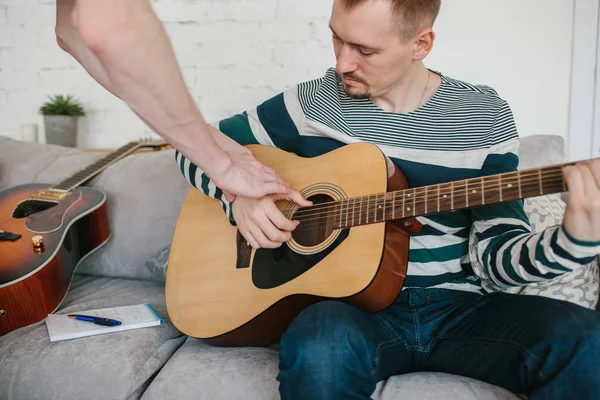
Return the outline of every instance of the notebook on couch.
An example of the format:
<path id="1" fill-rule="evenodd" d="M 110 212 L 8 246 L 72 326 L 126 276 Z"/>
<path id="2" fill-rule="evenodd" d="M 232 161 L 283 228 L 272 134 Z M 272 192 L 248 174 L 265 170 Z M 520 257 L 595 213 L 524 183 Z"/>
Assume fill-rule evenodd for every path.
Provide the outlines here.
<path id="1" fill-rule="evenodd" d="M 51 342 L 57 341 L 128 330 L 162 325 L 164 320 L 155 312 L 149 304 L 138 304 L 140 305 L 127 306 L 75 312 L 71 314 L 106 318 L 120 322 L 122 324 L 115 326 L 108 326 L 98 325 L 93 322 L 79 320 L 74 317 L 69 317 L 68 314 L 49 314 L 46 319 L 46 323 Z"/>

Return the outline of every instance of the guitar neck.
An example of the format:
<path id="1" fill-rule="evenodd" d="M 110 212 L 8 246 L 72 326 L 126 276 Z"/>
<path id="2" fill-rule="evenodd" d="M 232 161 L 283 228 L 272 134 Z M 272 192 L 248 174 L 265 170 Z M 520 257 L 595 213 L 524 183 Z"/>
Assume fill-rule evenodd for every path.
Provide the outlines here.
<path id="1" fill-rule="evenodd" d="M 118 161 L 138 149 L 142 145 L 138 142 L 130 142 L 106 156 L 74 174 L 70 177 L 51 187 L 50 189 L 65 191 L 69 191 L 81 185 L 98 174 L 110 165 Z"/>
<path id="2" fill-rule="evenodd" d="M 575 165 L 575 162 L 545 167 L 475 178 L 447 183 L 353 198 L 341 201 L 312 206 L 318 208 L 327 209 L 327 217 L 332 218 L 335 229 L 340 229 L 394 220 L 428 215 L 505 202 L 566 191 L 567 187 L 563 177 L 562 171 L 565 166 Z"/>

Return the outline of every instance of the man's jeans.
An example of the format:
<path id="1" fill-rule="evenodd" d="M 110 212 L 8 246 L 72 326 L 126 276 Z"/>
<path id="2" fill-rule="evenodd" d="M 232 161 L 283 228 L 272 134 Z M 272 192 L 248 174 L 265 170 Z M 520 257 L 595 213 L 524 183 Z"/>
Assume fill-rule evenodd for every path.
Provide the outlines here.
<path id="1" fill-rule="evenodd" d="M 394 375 L 420 371 L 446 372 L 478 379 L 536 399 L 600 399 L 600 313 L 566 302 L 539 297 L 496 293 L 483 296 L 471 293 L 439 289 L 405 289 L 390 307 L 378 313 L 368 313 L 338 301 L 327 301 L 310 306 L 296 318 L 281 340 L 279 381 L 282 399 L 338 400 L 369 399 L 378 381 Z"/>

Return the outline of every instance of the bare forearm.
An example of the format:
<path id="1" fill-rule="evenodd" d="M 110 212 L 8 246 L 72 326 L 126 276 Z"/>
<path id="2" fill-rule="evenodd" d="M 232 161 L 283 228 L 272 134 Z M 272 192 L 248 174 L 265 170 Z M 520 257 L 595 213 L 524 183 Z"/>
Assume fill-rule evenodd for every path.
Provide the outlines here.
<path id="1" fill-rule="evenodd" d="M 167 35 L 147 0 L 87 0 L 76 2 L 73 15 L 75 25 L 83 43 L 95 56 L 102 68 L 112 92 L 122 99 L 147 123 L 159 134 L 196 164 L 206 169 L 207 173 L 214 167 L 227 162 L 228 158 L 216 142 L 196 105 L 187 89 Z"/>
<path id="2" fill-rule="evenodd" d="M 111 83 L 103 67 L 95 55 L 83 42 L 77 30 L 73 24 L 72 16 L 76 0 L 57 0 L 56 9 L 56 36 L 59 46 L 65 51 L 73 56 L 94 79 L 110 92 L 116 95 Z"/>

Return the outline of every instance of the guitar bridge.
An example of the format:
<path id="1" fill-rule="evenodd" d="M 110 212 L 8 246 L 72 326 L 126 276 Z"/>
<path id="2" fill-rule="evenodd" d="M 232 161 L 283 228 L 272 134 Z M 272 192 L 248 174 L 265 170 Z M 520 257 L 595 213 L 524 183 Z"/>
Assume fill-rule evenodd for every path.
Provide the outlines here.
<path id="1" fill-rule="evenodd" d="M 20 238 L 21 238 L 21 235 L 19 234 L 15 234 L 1 230 L 0 231 L 0 241 L 10 241 L 14 242 Z"/>
<path id="2" fill-rule="evenodd" d="M 236 238 L 237 249 L 237 253 L 236 268 L 239 269 L 245 269 L 250 267 L 250 262 L 251 258 L 252 248 L 238 230 Z"/>
<path id="3" fill-rule="evenodd" d="M 43 189 L 38 192 L 33 198 L 34 200 L 51 201 L 55 201 L 57 202 L 65 199 L 69 193 L 69 192 L 63 190 L 55 189 Z"/>

